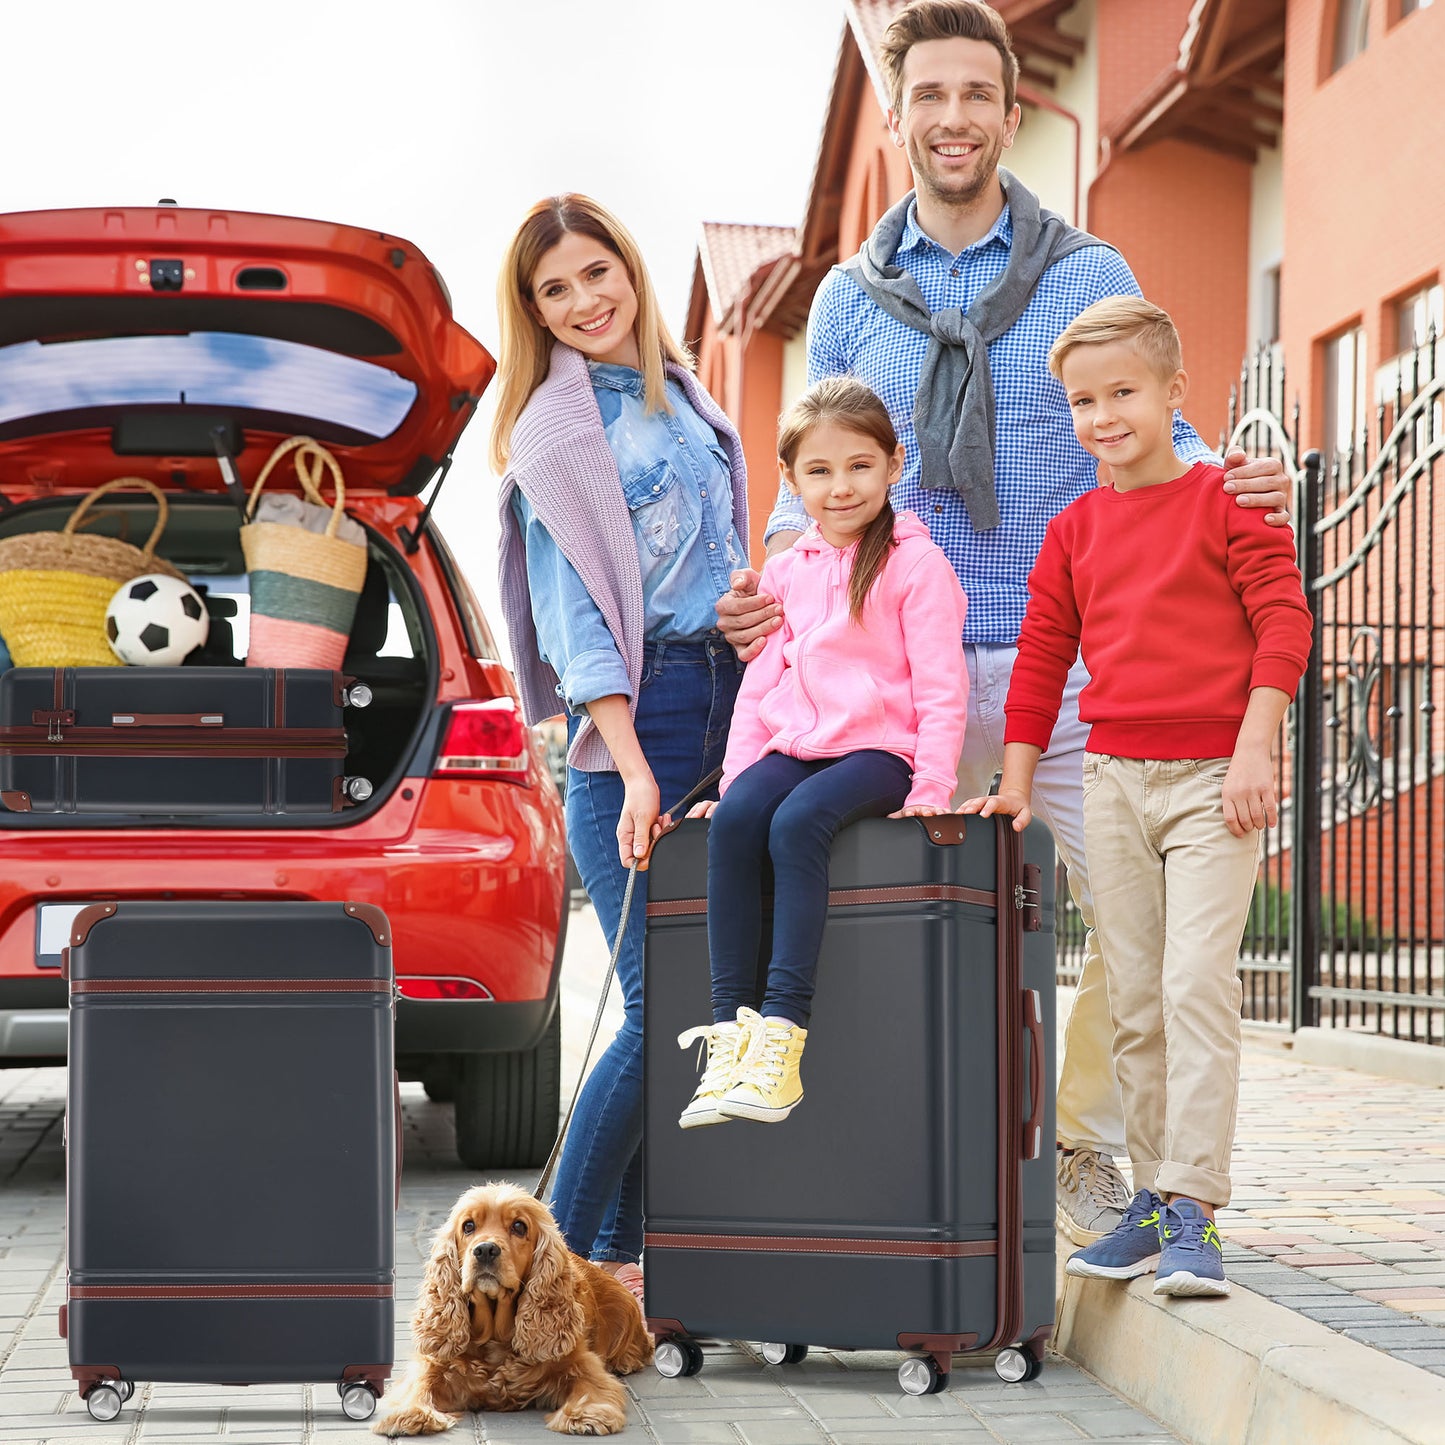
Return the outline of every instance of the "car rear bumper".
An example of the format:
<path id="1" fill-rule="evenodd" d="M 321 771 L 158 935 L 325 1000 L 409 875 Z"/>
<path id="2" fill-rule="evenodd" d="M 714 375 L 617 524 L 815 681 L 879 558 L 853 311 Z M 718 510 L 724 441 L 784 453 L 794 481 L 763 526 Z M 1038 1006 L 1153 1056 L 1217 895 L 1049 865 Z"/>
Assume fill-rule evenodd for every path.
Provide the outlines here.
<path id="1" fill-rule="evenodd" d="M 542 1040 L 556 1004 L 555 993 L 544 999 L 510 1002 L 490 1000 L 436 1001 L 398 1000 L 396 1014 L 396 1055 L 529 1051 Z"/>

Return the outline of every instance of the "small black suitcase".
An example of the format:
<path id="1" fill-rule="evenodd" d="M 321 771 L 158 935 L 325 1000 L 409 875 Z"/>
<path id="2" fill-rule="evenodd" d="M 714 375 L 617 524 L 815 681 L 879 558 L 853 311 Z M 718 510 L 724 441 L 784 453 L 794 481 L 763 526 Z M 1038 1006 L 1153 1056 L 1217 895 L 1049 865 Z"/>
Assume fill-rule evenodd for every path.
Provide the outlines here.
<path id="1" fill-rule="evenodd" d="M 218 1383 L 335 1382 L 352 1419 L 370 1416 L 393 1360 L 395 1207 L 399 1180 L 399 1112 L 393 1063 L 393 982 L 389 925 L 378 907 L 354 903 L 196 901 L 95 903 L 75 918 L 64 962 L 71 992 L 67 1117 L 67 1293 L 61 1321 L 74 1377 L 95 1418 L 113 1419 L 137 1380 Z"/>
<path id="2" fill-rule="evenodd" d="M 0 801 L 12 812 L 132 816 L 239 817 L 252 815 L 332 813 L 349 800 L 343 764 L 347 748 L 342 709 L 352 698 L 342 674 L 311 669 L 102 667 L 77 669 L 14 669 L 0 676 Z"/>
<path id="3" fill-rule="evenodd" d="M 741 1120 L 683 1131 L 676 1122 L 698 1079 L 696 1052 L 678 1050 L 679 1032 L 710 1020 L 706 906 L 706 825 L 688 822 L 659 842 L 650 865 L 646 937 L 644 1182 L 646 1307 L 663 1374 L 692 1374 L 703 1365 L 696 1337 L 759 1340 L 770 1363 L 796 1362 L 813 1346 L 921 1351 L 899 1369 L 901 1387 L 916 1395 L 944 1388 L 953 1352 L 996 1350 L 1000 1377 L 1021 1380 L 1037 1375 L 1054 1320 L 1054 860 L 1048 832 L 1035 825 L 1021 839 L 1004 820 L 948 816 L 913 820 L 866 819 L 839 832 L 830 861 L 830 905 L 802 1074 L 805 1098 L 784 1122 L 769 1125 Z M 770 919 L 765 913 L 759 972 L 766 971 Z"/>

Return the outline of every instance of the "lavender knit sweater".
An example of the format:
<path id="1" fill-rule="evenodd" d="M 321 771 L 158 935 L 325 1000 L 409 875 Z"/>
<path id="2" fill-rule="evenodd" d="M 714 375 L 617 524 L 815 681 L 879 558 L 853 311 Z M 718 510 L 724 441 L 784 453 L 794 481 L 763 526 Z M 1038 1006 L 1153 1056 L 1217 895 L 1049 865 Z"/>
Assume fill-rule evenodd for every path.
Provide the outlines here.
<path id="1" fill-rule="evenodd" d="M 502 606 L 512 644 L 514 670 L 527 722 L 534 724 L 559 713 L 558 677 L 539 653 L 533 611 L 553 604 L 549 598 L 532 598 L 528 586 L 524 538 L 510 504 L 513 488 L 519 488 L 597 605 L 628 671 L 634 716 L 641 673 L 644 627 L 641 572 L 630 514 L 624 499 L 618 468 L 606 436 L 584 357 L 575 349 L 557 342 L 553 347 L 549 372 L 527 403 L 513 430 L 508 470 L 503 479 L 499 499 L 501 533 L 499 567 Z M 747 537 L 747 497 L 745 465 L 738 433 L 690 371 L 669 363 L 668 374 L 680 384 L 697 413 L 714 428 L 730 459 L 734 518 L 738 536 Z M 612 771 L 617 766 L 590 717 L 584 716 L 568 755 L 570 765 L 583 771 Z"/>

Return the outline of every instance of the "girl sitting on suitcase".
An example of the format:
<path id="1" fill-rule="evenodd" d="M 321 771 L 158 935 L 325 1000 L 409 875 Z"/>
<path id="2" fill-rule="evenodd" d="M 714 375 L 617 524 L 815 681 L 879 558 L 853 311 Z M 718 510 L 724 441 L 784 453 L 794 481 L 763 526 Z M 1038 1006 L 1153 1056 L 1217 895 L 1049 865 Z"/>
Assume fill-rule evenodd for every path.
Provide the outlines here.
<path id="1" fill-rule="evenodd" d="M 954 569 L 913 513 L 894 514 L 887 497 L 904 457 L 883 401 L 854 378 L 834 377 L 816 384 L 779 421 L 778 452 L 782 480 L 801 499 L 814 524 L 787 550 L 768 560 L 759 587 L 782 603 L 784 622 L 745 671 L 728 739 L 719 802 L 699 803 L 688 816 L 710 817 L 707 909 L 714 1023 L 685 1032 L 678 1043 L 707 1042 L 706 1069 L 679 1122 L 685 1129 L 739 1118 L 780 1122 L 803 1097 L 799 1074 L 827 908 L 829 856 L 834 835 L 851 821 L 870 816 L 929 816 L 949 809 L 963 739 L 968 683 L 959 638 L 967 605 Z M 765 869 L 770 859 L 774 886 L 773 941 L 764 997 L 755 995 Z"/>

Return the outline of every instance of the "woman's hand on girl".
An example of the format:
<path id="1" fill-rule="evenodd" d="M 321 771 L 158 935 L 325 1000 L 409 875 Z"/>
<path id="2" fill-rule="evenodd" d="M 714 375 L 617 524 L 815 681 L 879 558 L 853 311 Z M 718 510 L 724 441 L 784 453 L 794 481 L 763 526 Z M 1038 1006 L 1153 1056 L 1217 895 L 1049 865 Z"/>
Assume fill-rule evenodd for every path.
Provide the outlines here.
<path id="1" fill-rule="evenodd" d="M 709 818 L 717 806 L 717 800 L 704 800 L 693 805 L 687 814 L 687 818 Z"/>
<path id="2" fill-rule="evenodd" d="M 616 832 L 621 863 L 625 869 L 636 860 L 639 871 L 645 871 L 652 841 L 660 834 L 662 826 L 659 821 L 660 805 L 659 791 L 651 772 L 646 772 L 625 779 L 624 801 Z"/>

